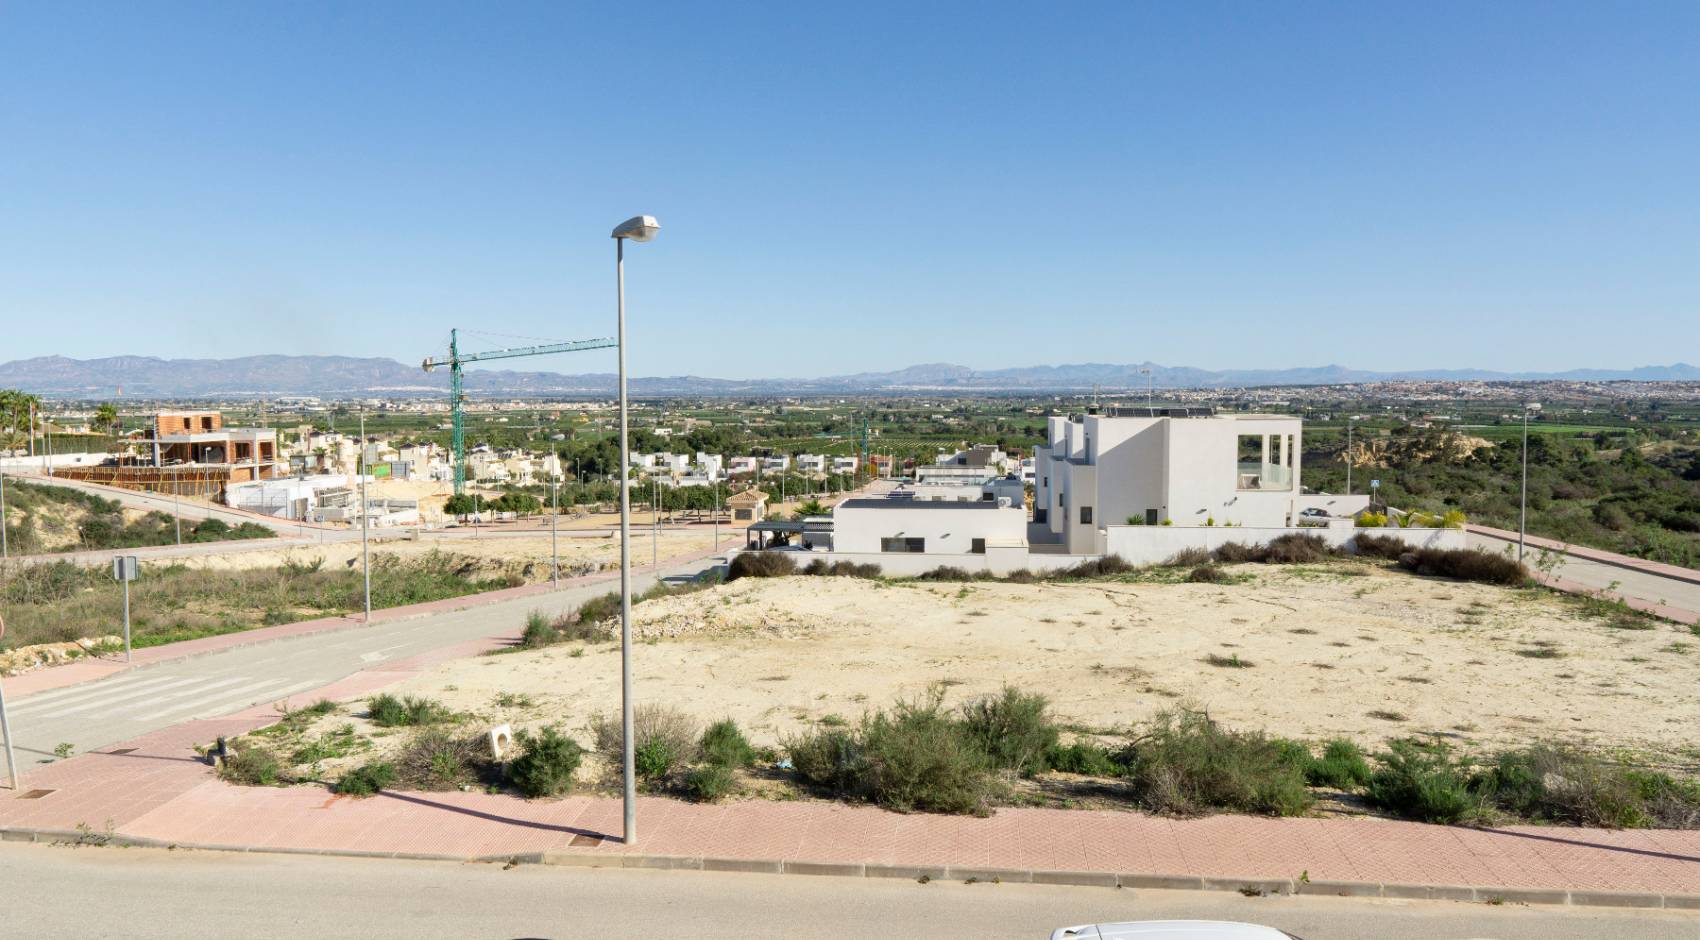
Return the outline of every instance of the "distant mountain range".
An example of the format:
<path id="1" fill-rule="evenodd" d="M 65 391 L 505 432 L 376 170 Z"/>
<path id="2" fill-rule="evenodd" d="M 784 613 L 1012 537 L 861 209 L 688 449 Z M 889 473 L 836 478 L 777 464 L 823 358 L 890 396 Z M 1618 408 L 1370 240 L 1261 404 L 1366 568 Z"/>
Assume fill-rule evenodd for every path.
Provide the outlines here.
<path id="1" fill-rule="evenodd" d="M 1152 364 L 1071 364 L 983 370 L 935 362 L 892 371 L 809 378 L 720 379 L 696 376 L 634 377 L 628 381 L 634 395 L 828 394 L 943 391 L 976 392 L 1144 388 L 1148 380 L 1159 388 L 1208 388 L 1347 384 L 1400 380 L 1567 381 L 1700 381 L 1700 368 L 1683 363 L 1623 370 L 1581 369 L 1548 373 L 1510 373 L 1476 369 L 1374 372 L 1335 365 L 1286 369 L 1210 370 Z M 133 356 L 78 360 L 57 355 L 0 363 L 0 388 L 16 388 L 55 398 L 111 398 L 119 393 L 132 398 L 195 398 L 369 394 L 392 397 L 445 394 L 449 380 L 445 369 L 429 373 L 387 358 L 267 355 L 226 359 L 173 359 Z M 570 374 L 500 370 L 467 370 L 467 391 L 481 395 L 612 395 L 617 377 L 610 373 Z"/>

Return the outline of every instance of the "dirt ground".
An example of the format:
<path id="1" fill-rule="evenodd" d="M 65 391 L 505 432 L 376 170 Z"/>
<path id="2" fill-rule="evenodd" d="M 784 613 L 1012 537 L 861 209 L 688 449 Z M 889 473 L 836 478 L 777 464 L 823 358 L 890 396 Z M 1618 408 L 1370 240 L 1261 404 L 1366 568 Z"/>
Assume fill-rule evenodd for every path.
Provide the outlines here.
<path id="1" fill-rule="evenodd" d="M 1420 578 L 1361 562 L 1322 566 L 1235 566 L 1248 580 L 1239 584 L 1139 583 L 1014 584 L 894 583 L 815 577 L 741 581 L 702 592 L 645 602 L 638 609 L 634 670 L 641 701 L 672 703 L 704 721 L 733 716 L 762 745 L 829 715 L 848 718 L 943 683 L 951 703 L 1011 684 L 1050 695 L 1058 718 L 1088 732 L 1115 732 L 1179 702 L 1202 706 L 1227 725 L 1316 740 L 1343 734 L 1371 747 L 1390 737 L 1429 732 L 1484 749 L 1553 737 L 1632 749 L 1688 766 L 1700 755 L 1700 642 L 1684 628 L 1623 629 L 1589 617 L 1572 601 L 1549 593 Z M 501 716 L 518 724 L 558 723 L 580 734 L 591 713 L 618 709 L 618 645 L 569 643 L 550 649 L 451 661 L 406 682 L 398 692 L 436 697 L 457 710 L 488 714 L 498 693 L 528 696 L 537 706 Z"/>

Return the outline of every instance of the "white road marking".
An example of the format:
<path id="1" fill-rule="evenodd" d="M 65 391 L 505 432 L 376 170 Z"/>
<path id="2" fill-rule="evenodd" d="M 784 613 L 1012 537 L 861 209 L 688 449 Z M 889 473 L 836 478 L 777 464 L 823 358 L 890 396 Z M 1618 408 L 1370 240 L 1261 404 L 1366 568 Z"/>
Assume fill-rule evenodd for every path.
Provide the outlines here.
<path id="1" fill-rule="evenodd" d="M 174 677 L 167 675 L 148 678 L 137 676 L 95 682 L 42 693 L 24 698 L 9 708 L 14 713 L 21 712 L 33 707 L 50 704 L 59 705 L 86 696 L 130 689 L 165 682 Z"/>
<path id="2" fill-rule="evenodd" d="M 411 644 L 404 643 L 383 648 L 373 651 L 361 654 L 360 658 L 362 662 L 377 662 L 389 658 L 388 654 L 392 651 L 404 648 Z"/>
<path id="3" fill-rule="evenodd" d="M 251 695 L 286 682 L 288 678 L 275 678 L 254 683 L 239 689 L 225 689 L 216 693 L 191 700 L 179 702 L 157 711 L 135 716 L 131 720 L 146 722 L 198 708 L 208 703 L 233 695 Z"/>
<path id="4" fill-rule="evenodd" d="M 261 699 L 250 694 L 243 698 L 226 701 L 218 705 L 196 710 L 194 714 L 187 716 L 188 719 L 212 718 L 221 716 L 237 710 L 257 704 Z M 273 701 L 277 701 L 304 690 L 324 685 L 325 681 L 321 679 L 311 679 L 285 688 L 267 692 L 262 698 Z"/>
<path id="5" fill-rule="evenodd" d="M 197 695 L 216 689 L 222 689 L 241 682 L 248 681 L 249 677 L 241 676 L 207 683 L 196 684 L 189 687 L 173 690 L 157 697 L 143 696 L 141 701 L 131 703 L 117 709 L 99 713 L 91 714 L 90 718 L 130 717 L 128 713 L 140 708 L 151 707 L 161 702 L 179 699 Z M 228 694 L 219 691 L 218 695 Z"/>
<path id="6" fill-rule="evenodd" d="M 46 714 L 42 717 L 49 719 L 58 719 L 118 703 L 144 697 L 164 689 L 198 681 L 199 677 L 190 676 L 176 678 L 140 691 L 132 689 L 123 694 L 103 696 L 84 700 L 73 706 Z"/>

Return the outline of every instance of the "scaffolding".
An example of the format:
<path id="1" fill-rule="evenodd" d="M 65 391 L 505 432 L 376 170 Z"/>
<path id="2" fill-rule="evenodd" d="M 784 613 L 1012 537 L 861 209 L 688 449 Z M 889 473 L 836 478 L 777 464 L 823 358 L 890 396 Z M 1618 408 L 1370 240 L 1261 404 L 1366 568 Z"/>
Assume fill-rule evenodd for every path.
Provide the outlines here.
<path id="1" fill-rule="evenodd" d="M 173 467 L 163 468 L 117 465 L 94 466 L 58 468 L 54 474 L 60 478 L 100 484 L 144 492 L 219 501 L 223 499 L 226 488 L 231 481 L 231 467 Z"/>

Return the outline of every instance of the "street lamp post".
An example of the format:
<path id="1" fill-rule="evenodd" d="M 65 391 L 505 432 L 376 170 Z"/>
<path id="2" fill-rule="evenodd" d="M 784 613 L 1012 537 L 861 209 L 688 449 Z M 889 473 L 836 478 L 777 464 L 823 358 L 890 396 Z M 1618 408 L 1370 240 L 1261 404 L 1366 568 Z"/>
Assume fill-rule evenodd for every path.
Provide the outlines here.
<path id="1" fill-rule="evenodd" d="M 1540 403 L 1525 403 L 1522 410 L 1522 425 L 1521 476 L 1518 551 L 1518 560 L 1521 564 L 1525 555 L 1526 525 L 1528 434 L 1528 421 L 1531 412 L 1540 410 Z"/>
<path id="2" fill-rule="evenodd" d="M 371 584 L 369 558 L 369 506 L 367 502 L 366 475 L 366 439 L 364 431 L 364 408 L 360 413 L 360 441 L 361 445 L 357 463 L 360 473 L 360 509 L 362 525 L 362 561 L 364 588 L 364 623 L 370 623 L 371 615 Z"/>
<path id="3" fill-rule="evenodd" d="M 1345 495 L 1352 495 L 1352 469 L 1353 465 L 1351 452 L 1353 431 L 1355 421 L 1354 417 L 1348 416 L 1348 439 L 1344 455 L 1346 463 L 1346 486 Z"/>
<path id="4" fill-rule="evenodd" d="M 0 467 L 0 560 L 9 557 L 9 550 L 7 540 L 5 503 L 4 467 Z"/>
<path id="5" fill-rule="evenodd" d="M 656 218 L 637 215 L 613 229 L 612 236 L 616 241 L 617 315 L 620 498 L 621 669 L 622 713 L 623 843 L 629 846 L 636 843 L 634 720 L 631 665 L 630 489 L 626 469 L 629 465 L 629 412 L 626 372 L 627 357 L 624 278 L 624 244 L 627 239 L 640 243 L 652 240 L 659 228 Z"/>
<path id="6" fill-rule="evenodd" d="M 551 526 L 552 572 L 551 581 L 555 582 L 559 580 L 557 523 L 559 511 L 558 495 L 559 483 L 559 474 L 551 476 L 552 505 Z"/>
<path id="7" fill-rule="evenodd" d="M 652 568 L 658 568 L 659 503 L 659 489 L 658 478 L 652 477 L 652 500 L 651 504 L 652 524 Z"/>

